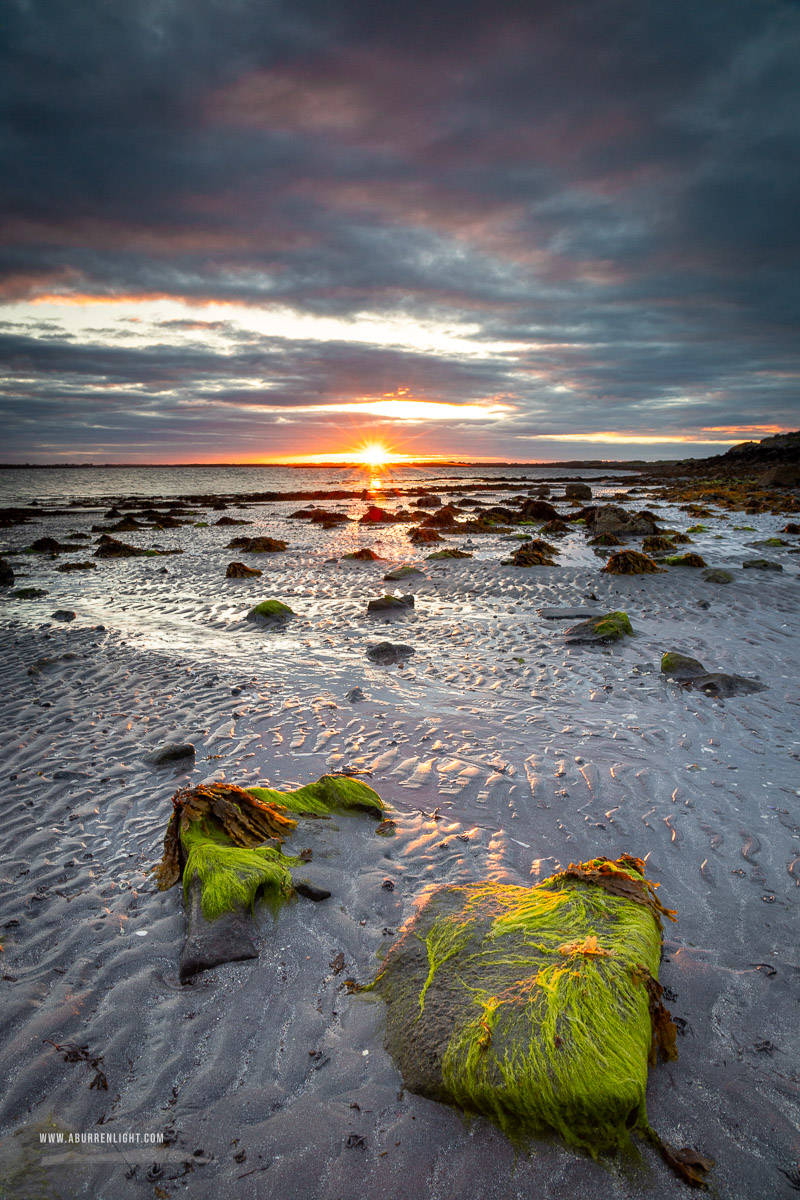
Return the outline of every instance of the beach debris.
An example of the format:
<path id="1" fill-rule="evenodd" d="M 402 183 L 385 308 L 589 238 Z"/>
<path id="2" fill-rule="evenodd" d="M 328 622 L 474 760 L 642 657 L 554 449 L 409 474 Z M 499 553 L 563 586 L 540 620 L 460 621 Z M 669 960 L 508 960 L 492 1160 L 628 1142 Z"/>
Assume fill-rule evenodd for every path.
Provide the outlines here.
<path id="1" fill-rule="evenodd" d="M 242 578 L 257 577 L 262 575 L 262 570 L 257 568 L 252 568 L 240 562 L 230 562 L 226 569 L 226 578 Z"/>
<path id="2" fill-rule="evenodd" d="M 707 582 L 724 585 L 732 582 L 734 577 L 729 571 L 719 568 L 709 568 L 703 572 L 702 578 Z"/>
<path id="3" fill-rule="evenodd" d="M 106 1075 L 102 1069 L 103 1061 L 103 1056 L 91 1054 L 87 1044 L 66 1043 L 59 1044 L 49 1039 L 44 1039 L 44 1043 L 53 1046 L 62 1056 L 64 1062 L 69 1063 L 85 1062 L 95 1074 L 90 1084 L 89 1089 L 108 1090 L 108 1083 Z"/>
<path id="4" fill-rule="evenodd" d="M 627 614 L 623 611 L 613 611 L 608 613 L 592 617 L 569 628 L 565 632 L 565 639 L 568 643 L 575 644 L 607 642 L 620 640 L 625 636 L 632 636 L 634 632 Z"/>
<path id="5" fill-rule="evenodd" d="M 285 551 L 287 547 L 287 542 L 266 536 L 249 537 L 245 536 L 237 536 L 228 543 L 226 549 L 239 549 L 249 553 L 275 553 Z"/>
<path id="6" fill-rule="evenodd" d="M 408 594 L 400 597 L 388 594 L 368 601 L 367 613 L 387 613 L 400 614 L 405 613 L 414 608 L 415 602 L 414 595 Z"/>
<path id="7" fill-rule="evenodd" d="M 275 599 L 270 599 L 256 605 L 247 613 L 245 620 L 259 622 L 263 624 L 281 625 L 292 617 L 296 615 L 290 607 Z"/>
<path id="8" fill-rule="evenodd" d="M 372 644 L 367 648 L 366 655 L 370 660 L 378 665 L 387 666 L 402 662 L 411 655 L 415 653 L 414 648 L 405 644 L 396 644 L 385 641 L 376 644 Z"/>
<path id="9" fill-rule="evenodd" d="M 613 553 L 602 570 L 605 573 L 620 575 L 633 575 L 647 573 L 657 573 L 661 570 L 656 563 L 647 555 L 633 550 L 624 550 Z"/>
<path id="10" fill-rule="evenodd" d="M 59 609 L 51 614 L 51 619 L 61 622 L 67 623 L 72 621 L 76 618 L 77 614 L 75 611 L 63 609 Z"/>
<path id="11" fill-rule="evenodd" d="M 766 690 L 766 686 L 758 680 L 751 679 L 737 675 L 717 672 L 709 672 L 699 660 L 676 651 L 668 651 L 663 654 L 661 661 L 661 673 L 687 687 L 691 687 L 713 697 L 726 698 L 737 695 L 757 693 Z"/>
<path id="12" fill-rule="evenodd" d="M 86 570 L 97 570 L 97 564 L 90 561 L 82 561 L 78 562 L 71 562 L 62 564 L 56 567 L 56 570 L 63 573 Z"/>
<path id="13" fill-rule="evenodd" d="M 409 540 L 414 544 L 425 544 L 444 540 L 439 533 L 435 529 L 418 527 L 408 532 Z"/>
<path id="14" fill-rule="evenodd" d="M 663 558 L 661 561 L 671 566 L 680 566 L 698 568 L 706 568 L 707 564 L 700 554 L 689 552 L 682 555 L 671 555 Z"/>
<path id="15" fill-rule="evenodd" d="M 593 495 L 591 487 L 585 483 L 577 482 L 565 484 L 565 499 L 591 500 Z"/>
<path id="16" fill-rule="evenodd" d="M 472 553 L 456 548 L 447 548 L 433 553 L 427 556 L 427 561 L 454 560 L 458 560 L 469 559 L 473 557 Z"/>
<path id="17" fill-rule="evenodd" d="M 158 748 L 148 756 L 147 761 L 156 766 L 164 766 L 195 757 L 196 752 L 195 747 L 192 743 L 185 742 L 183 743 L 167 743 Z"/>
<path id="18" fill-rule="evenodd" d="M 0 587 L 6 587 L 13 586 L 15 579 L 15 575 L 11 564 L 4 558 L 0 557 Z"/>
<path id="19" fill-rule="evenodd" d="M 783 571 L 782 565 L 773 561 L 762 558 L 755 558 L 743 561 L 742 566 L 743 569 L 754 569 L 764 571 Z"/>
<path id="20" fill-rule="evenodd" d="M 365 548 L 343 555 L 342 558 L 346 560 L 363 561 L 386 561 L 383 558 L 370 548 Z"/>
<path id="21" fill-rule="evenodd" d="M 421 576 L 424 574 L 419 568 L 409 565 L 402 565 L 390 571 L 383 577 L 384 581 L 401 581 L 409 577 L 416 576 Z"/>
<path id="22" fill-rule="evenodd" d="M 386 1047 L 399 1066 L 406 1088 L 460 1109 L 484 1114 L 514 1139 L 556 1132 L 570 1145 L 597 1154 L 627 1149 L 632 1131 L 660 1143 L 648 1122 L 645 1100 L 648 1065 L 677 1057 L 676 1028 L 662 1001 L 658 973 L 662 941 L 662 919 L 676 917 L 660 901 L 642 860 L 625 855 L 614 861 L 602 857 L 570 866 L 533 887 L 506 885 L 489 880 L 441 887 L 431 893 L 390 949 L 376 979 L 364 989 L 379 993 L 387 1004 Z"/>
<path id="23" fill-rule="evenodd" d="M 159 889 L 166 890 L 182 879 L 189 928 L 178 971 L 182 982 L 201 970 L 227 962 L 255 957 L 258 952 L 250 915 L 259 897 L 275 910 L 297 893 L 321 901 L 325 891 L 305 879 L 295 886 L 290 870 L 304 867 L 310 855 L 284 856 L 281 843 L 297 829 L 297 816 L 327 817 L 336 812 L 363 812 L 377 819 L 383 816 L 383 804 L 377 793 L 362 781 L 345 777 L 323 776 L 317 781 L 293 791 L 282 792 L 269 788 L 244 789 L 224 782 L 179 790 L 172 798 L 173 811 L 165 834 L 163 858 L 154 870 Z"/>
<path id="24" fill-rule="evenodd" d="M 510 560 L 505 560 L 506 564 L 525 568 L 540 565 L 555 565 L 552 555 L 559 553 L 558 548 L 543 539 L 532 539 L 519 546 L 512 556 Z"/>

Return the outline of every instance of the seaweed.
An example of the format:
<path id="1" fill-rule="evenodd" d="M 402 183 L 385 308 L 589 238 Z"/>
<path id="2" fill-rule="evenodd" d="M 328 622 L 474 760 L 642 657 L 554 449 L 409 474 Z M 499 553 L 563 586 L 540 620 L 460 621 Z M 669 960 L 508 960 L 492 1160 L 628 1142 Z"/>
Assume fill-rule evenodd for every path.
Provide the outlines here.
<path id="1" fill-rule="evenodd" d="M 325 775 L 315 782 L 293 791 L 281 792 L 268 788 L 248 788 L 250 794 L 263 803 L 280 806 L 298 815 L 313 816 L 328 816 L 335 812 L 361 811 L 379 818 L 383 816 L 384 806 L 380 796 L 368 785 L 359 780 L 348 777 Z"/>
<path id="2" fill-rule="evenodd" d="M 604 573 L 623 575 L 631 575 L 647 573 L 658 573 L 660 569 L 657 565 L 648 555 L 632 550 L 624 550 L 613 554 L 602 569 Z"/>

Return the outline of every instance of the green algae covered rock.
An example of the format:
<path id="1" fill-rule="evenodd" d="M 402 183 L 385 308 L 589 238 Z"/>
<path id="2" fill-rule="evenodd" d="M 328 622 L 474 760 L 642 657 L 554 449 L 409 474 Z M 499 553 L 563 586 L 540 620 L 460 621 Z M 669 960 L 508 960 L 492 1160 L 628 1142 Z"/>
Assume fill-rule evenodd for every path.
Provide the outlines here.
<path id="1" fill-rule="evenodd" d="M 641 860 L 625 856 L 614 862 L 602 858 L 575 865 L 532 888 L 485 882 L 440 887 L 431 895 L 390 950 L 373 987 L 387 1003 L 386 1046 L 399 1065 L 407 1088 L 472 1113 L 485 1114 L 515 1140 L 555 1132 L 571 1145 L 594 1154 L 626 1148 L 632 1129 L 651 1135 L 644 1103 L 649 1064 L 655 1064 L 657 1046 L 665 1057 L 676 1058 L 674 1025 L 660 1000 L 658 973 L 662 939 L 661 915 L 675 916 L 660 905 Z"/>
<path id="2" fill-rule="evenodd" d="M 582 643 L 605 642 L 620 640 L 625 636 L 632 636 L 634 632 L 627 614 L 622 611 L 615 611 L 588 619 L 567 629 L 565 633 L 566 640 L 572 643 Z"/>
<path id="3" fill-rule="evenodd" d="M 246 619 L 252 621 L 259 621 L 273 623 L 282 623 L 296 614 L 290 607 L 277 600 L 271 599 L 262 602 L 253 607 L 247 614 Z"/>
<path id="4" fill-rule="evenodd" d="M 695 677 L 706 673 L 706 669 L 699 660 L 676 651 L 668 651 L 663 654 L 660 666 L 661 672 L 677 679 Z"/>
<path id="5" fill-rule="evenodd" d="M 721 568 L 711 568 L 703 572 L 703 579 L 707 582 L 720 584 L 724 585 L 732 582 L 734 577 L 729 571 Z"/>
<path id="6" fill-rule="evenodd" d="M 326 816 L 336 812 L 358 811 L 382 819 L 384 812 L 384 805 L 378 793 L 363 781 L 349 777 L 324 775 L 317 781 L 293 791 L 281 792 L 268 788 L 249 788 L 249 793 L 263 803 L 279 805 L 298 815 Z"/>
<path id="7" fill-rule="evenodd" d="M 422 576 L 423 572 L 419 568 L 409 565 L 402 565 L 390 571 L 383 576 L 384 581 L 400 581 L 413 576 Z"/>
<path id="8" fill-rule="evenodd" d="M 455 548 L 448 548 L 431 554 L 426 557 L 428 561 L 450 560 L 457 559 L 468 559 L 474 557 L 471 553 Z"/>
<path id="9" fill-rule="evenodd" d="M 706 568 L 707 564 L 700 554 L 692 552 L 688 552 L 681 555 L 672 555 L 665 557 L 662 561 L 668 565 L 673 566 L 681 566 L 699 568 Z"/>

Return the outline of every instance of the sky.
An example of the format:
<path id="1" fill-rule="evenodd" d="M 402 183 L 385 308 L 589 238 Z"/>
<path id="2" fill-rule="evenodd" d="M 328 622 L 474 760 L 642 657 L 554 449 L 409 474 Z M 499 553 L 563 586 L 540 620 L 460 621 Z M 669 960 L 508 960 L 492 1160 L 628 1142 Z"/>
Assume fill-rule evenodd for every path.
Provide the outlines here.
<path id="1" fill-rule="evenodd" d="M 4 0 L 0 36 L 0 391 L 3 462 L 250 462 L 342 457 L 378 443 L 399 456 L 524 461 L 693 457 L 799 426 L 800 5 L 794 0 L 229 0 Z"/>

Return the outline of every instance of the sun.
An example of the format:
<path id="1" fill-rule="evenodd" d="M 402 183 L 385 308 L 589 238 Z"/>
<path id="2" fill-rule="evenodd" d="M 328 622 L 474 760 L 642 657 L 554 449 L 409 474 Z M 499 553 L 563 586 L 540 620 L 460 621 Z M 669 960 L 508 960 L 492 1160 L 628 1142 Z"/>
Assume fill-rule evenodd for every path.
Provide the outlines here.
<path id="1" fill-rule="evenodd" d="M 388 463 L 391 457 L 390 453 L 385 446 L 376 442 L 374 443 L 369 443 L 357 454 L 357 461 L 373 469 L 384 466 Z"/>

